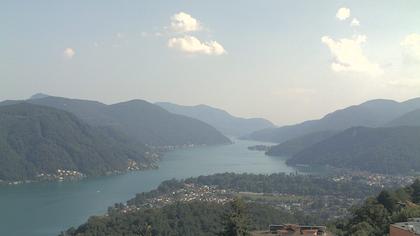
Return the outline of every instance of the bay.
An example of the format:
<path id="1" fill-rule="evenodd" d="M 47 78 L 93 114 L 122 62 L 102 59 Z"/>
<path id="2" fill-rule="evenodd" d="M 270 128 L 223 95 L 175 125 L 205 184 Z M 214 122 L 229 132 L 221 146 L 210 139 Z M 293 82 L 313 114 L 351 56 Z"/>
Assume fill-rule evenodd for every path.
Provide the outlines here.
<path id="1" fill-rule="evenodd" d="M 176 150 L 165 154 L 161 160 L 159 169 L 128 173 L 123 175 L 91 178 L 75 182 L 51 182 L 27 184 L 0 187 L 0 235 L 17 236 L 42 236 L 57 235 L 62 231 L 72 226 L 77 226 L 86 221 L 89 216 L 104 214 L 109 206 L 119 202 L 123 202 L 134 197 L 136 193 L 153 190 L 163 181 L 174 178 L 180 179 L 225 172 L 266 174 L 282 172 L 289 173 L 296 171 L 292 168 L 286 165 L 283 158 L 265 156 L 263 152 L 248 150 L 246 147 L 265 143 L 241 140 L 234 140 L 235 144 L 222 146 L 202 147 Z"/>

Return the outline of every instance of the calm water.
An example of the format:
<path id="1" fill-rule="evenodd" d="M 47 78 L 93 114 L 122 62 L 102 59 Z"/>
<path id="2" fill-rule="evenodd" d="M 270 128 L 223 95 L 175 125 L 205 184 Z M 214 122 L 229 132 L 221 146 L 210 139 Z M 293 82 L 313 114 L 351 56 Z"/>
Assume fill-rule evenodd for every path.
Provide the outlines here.
<path id="1" fill-rule="evenodd" d="M 262 152 L 246 150 L 248 146 L 259 144 L 259 142 L 234 140 L 236 143 L 232 145 L 179 150 L 168 153 L 163 157 L 158 170 L 154 170 L 139 172 L 133 172 L 125 175 L 93 178 L 77 182 L 49 183 L 41 183 L 12 186 L 0 187 L 0 235 L 15 236 L 41 236 L 56 235 L 61 231 L 72 226 L 77 226 L 87 220 L 88 216 L 105 213 L 108 206 L 118 202 L 124 202 L 133 197 L 139 192 L 148 191 L 155 188 L 164 180 L 175 178 L 182 178 L 226 172 L 270 173 L 285 172 L 295 172 L 292 168 L 286 166 L 283 159 L 265 156 Z"/>

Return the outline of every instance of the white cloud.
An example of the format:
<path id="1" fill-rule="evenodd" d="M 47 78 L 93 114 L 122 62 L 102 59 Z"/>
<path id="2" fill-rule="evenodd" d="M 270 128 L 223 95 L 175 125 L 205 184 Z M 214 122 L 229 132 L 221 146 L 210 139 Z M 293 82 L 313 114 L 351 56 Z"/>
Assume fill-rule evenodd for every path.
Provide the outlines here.
<path id="1" fill-rule="evenodd" d="M 74 57 L 76 52 L 75 51 L 74 49 L 70 48 L 66 48 L 63 53 L 65 57 L 69 58 L 70 59 Z"/>
<path id="2" fill-rule="evenodd" d="M 201 25 L 199 21 L 188 14 L 183 12 L 179 12 L 171 17 L 171 29 L 176 32 L 182 33 L 185 32 L 189 32 L 198 31 L 202 29 Z"/>
<path id="3" fill-rule="evenodd" d="M 413 33 L 406 36 L 405 37 L 401 42 L 400 44 L 403 49 L 403 54 L 407 60 L 413 61 L 420 62 L 420 34 Z"/>
<path id="4" fill-rule="evenodd" d="M 372 76 L 377 76 L 383 73 L 382 68 L 378 64 L 370 62 L 368 58 L 364 54 L 362 48 L 362 44 L 366 42 L 366 35 L 357 35 L 352 38 L 346 38 L 335 40 L 328 36 L 321 37 L 321 41 L 328 46 L 333 57 L 333 61 L 331 65 L 332 70 L 338 72 L 357 72 L 364 73 L 368 74 Z"/>
<path id="5" fill-rule="evenodd" d="M 350 18 L 350 9 L 348 8 L 343 7 L 341 8 L 337 11 L 336 16 L 340 21 L 342 21 L 348 18 L 349 16 Z"/>
<path id="6" fill-rule="evenodd" d="M 193 36 L 186 35 L 186 36 L 174 38 L 169 39 L 168 43 L 168 47 L 176 49 L 185 52 L 193 54 L 196 53 L 200 54 L 213 55 L 221 55 L 226 53 L 226 52 L 222 45 L 215 41 L 203 42 L 200 41 L 200 40 Z"/>
<path id="7" fill-rule="evenodd" d="M 358 19 L 354 18 L 353 19 L 350 24 L 352 27 L 360 26 L 360 21 Z"/>

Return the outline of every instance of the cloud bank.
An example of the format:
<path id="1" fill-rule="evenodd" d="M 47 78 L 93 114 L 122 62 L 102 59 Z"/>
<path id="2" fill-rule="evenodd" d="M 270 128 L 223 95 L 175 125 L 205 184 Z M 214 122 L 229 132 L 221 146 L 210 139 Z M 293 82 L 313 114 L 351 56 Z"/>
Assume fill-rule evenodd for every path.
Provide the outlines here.
<path id="1" fill-rule="evenodd" d="M 190 33 L 202 30 L 202 26 L 200 22 L 189 14 L 184 12 L 180 12 L 171 16 L 170 30 L 178 35 L 175 37 L 169 38 L 167 45 L 170 48 L 183 52 L 190 54 L 217 55 L 215 56 L 226 54 L 227 52 L 221 44 L 216 41 L 203 41 L 195 36 L 190 35 Z M 183 36 L 178 36 L 179 34 L 183 34 Z"/>
<path id="2" fill-rule="evenodd" d="M 417 34 L 413 33 L 408 35 L 402 40 L 400 44 L 403 50 L 403 54 L 405 58 L 406 59 L 413 62 L 420 62 L 420 34 Z"/>
<path id="3" fill-rule="evenodd" d="M 193 36 L 185 35 L 187 36 L 173 38 L 169 39 L 168 43 L 168 47 L 171 48 L 177 49 L 177 50 L 192 54 L 196 53 L 210 55 L 221 55 L 226 53 L 226 52 L 222 45 L 215 41 L 203 42 L 200 41 L 200 40 Z"/>
<path id="4" fill-rule="evenodd" d="M 175 32 L 182 33 L 189 32 L 198 31 L 202 29 L 200 22 L 196 19 L 191 16 L 191 15 L 184 12 L 179 12 L 171 17 L 171 29 Z"/>
<path id="5" fill-rule="evenodd" d="M 370 61 L 364 54 L 362 46 L 366 41 L 366 35 L 357 35 L 350 38 L 344 38 L 337 40 L 332 39 L 331 37 L 327 36 L 322 37 L 321 40 L 330 50 L 333 60 L 331 67 L 333 71 L 340 72 L 357 72 L 364 73 L 368 74 L 372 76 L 377 76 L 383 74 L 383 71 L 379 65 Z"/>
<path id="6" fill-rule="evenodd" d="M 336 15 L 336 16 L 338 19 L 342 21 L 348 19 L 346 18 L 350 17 L 350 9 L 345 7 L 340 8 L 337 12 Z"/>

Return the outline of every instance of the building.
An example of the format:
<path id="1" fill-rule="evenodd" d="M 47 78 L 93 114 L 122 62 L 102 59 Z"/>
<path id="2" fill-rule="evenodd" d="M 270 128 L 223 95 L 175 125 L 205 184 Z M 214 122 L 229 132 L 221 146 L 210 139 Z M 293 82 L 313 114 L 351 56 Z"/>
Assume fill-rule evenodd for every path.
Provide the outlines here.
<path id="1" fill-rule="evenodd" d="M 401 222 L 393 224 L 390 225 L 390 236 L 420 236 L 420 218 L 409 218 L 407 222 Z"/>
<path id="2" fill-rule="evenodd" d="M 271 233 L 280 236 L 293 236 L 297 235 L 312 236 L 325 236 L 326 234 L 326 227 L 324 226 L 304 226 L 292 224 L 286 224 L 284 225 L 271 225 L 270 224 L 269 229 Z"/>

